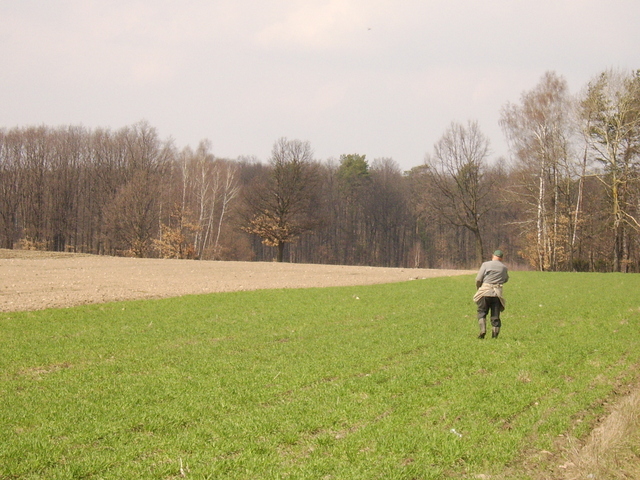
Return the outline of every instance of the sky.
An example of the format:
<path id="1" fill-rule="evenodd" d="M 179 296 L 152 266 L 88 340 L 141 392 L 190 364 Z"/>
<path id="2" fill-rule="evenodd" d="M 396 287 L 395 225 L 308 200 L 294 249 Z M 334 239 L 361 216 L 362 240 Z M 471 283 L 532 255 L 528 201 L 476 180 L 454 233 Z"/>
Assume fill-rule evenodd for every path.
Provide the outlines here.
<path id="1" fill-rule="evenodd" d="M 157 129 L 160 139 L 173 141 L 177 148 L 196 148 L 201 140 L 209 140 L 214 156 L 233 159 L 249 155 L 266 162 L 276 141 L 282 137 L 309 142 L 317 160 L 339 159 L 341 154 L 362 154 L 370 161 L 392 157 L 404 171 L 421 164 L 451 124 L 476 121 L 491 145 L 491 159 L 510 155 L 499 122 L 501 109 L 509 103 L 519 103 L 522 93 L 534 89 L 547 70 L 566 78 L 571 93 L 579 94 L 593 78 L 606 69 L 640 70 L 640 4 L 639 0 L 293 0 L 0 0 L 0 129 L 42 125 L 53 127 L 70 125 L 117 130 L 144 120 Z"/>

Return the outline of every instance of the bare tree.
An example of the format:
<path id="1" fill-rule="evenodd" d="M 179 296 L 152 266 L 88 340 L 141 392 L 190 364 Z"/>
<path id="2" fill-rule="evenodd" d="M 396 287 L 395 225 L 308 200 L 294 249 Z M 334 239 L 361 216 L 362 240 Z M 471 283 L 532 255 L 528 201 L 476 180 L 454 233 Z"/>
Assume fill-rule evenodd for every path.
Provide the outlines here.
<path id="1" fill-rule="evenodd" d="M 271 171 L 268 177 L 259 182 L 254 183 L 246 193 L 245 202 L 246 208 L 244 229 L 248 232 L 256 235 L 261 238 L 263 243 L 277 248 L 277 261 L 283 261 L 285 245 L 296 240 L 301 234 L 313 229 L 317 223 L 314 205 L 318 176 L 312 157 L 312 151 L 309 143 L 296 140 L 290 141 L 282 137 L 274 145 L 270 160 Z"/>
<path id="2" fill-rule="evenodd" d="M 463 125 L 451 124 L 424 164 L 403 174 L 392 158 L 376 159 L 370 166 L 364 155 L 352 154 L 321 164 L 313 160 L 308 142 L 281 140 L 276 142 L 268 165 L 253 159 L 226 160 L 214 157 L 208 142 L 177 152 L 170 141 L 161 142 L 154 128 L 144 122 L 115 131 L 77 127 L 30 127 L 0 130 L 0 246 L 78 251 L 105 254 L 211 259 L 264 260 L 274 257 L 291 261 L 398 266 L 455 267 L 468 266 L 484 257 L 484 244 L 505 246 L 514 258 L 517 251 L 539 269 L 559 269 L 640 271 L 640 76 L 607 71 L 588 84 L 577 110 L 562 78 L 548 73 L 518 104 L 505 107 L 502 120 L 515 161 L 504 168 L 497 162 L 487 163 L 488 142 L 473 121 Z M 574 142 L 575 112 L 585 138 L 579 157 Z M 499 202 L 504 192 L 513 193 L 508 202 Z M 242 190 L 244 202 L 237 201 Z"/>
<path id="3" fill-rule="evenodd" d="M 76 232 L 79 184 L 80 180 L 80 166 L 85 152 L 87 136 L 83 128 L 76 127 L 63 128 L 50 133 L 51 168 L 47 175 L 48 179 L 47 184 L 48 229 L 47 236 L 50 249 L 56 251 L 65 251 L 69 242 Z"/>
<path id="4" fill-rule="evenodd" d="M 431 206 L 453 225 L 462 227 L 472 233 L 475 243 L 476 263 L 481 263 L 484 257 L 484 250 L 482 238 L 482 218 L 491 206 L 488 200 L 491 186 L 485 181 L 484 172 L 489 151 L 489 141 L 480 130 L 477 122 L 469 121 L 466 126 L 453 122 L 435 146 L 433 156 L 427 155 L 425 161 L 429 183 L 439 194 L 430 197 Z"/>
<path id="5" fill-rule="evenodd" d="M 179 211 L 184 224 L 193 231 L 192 240 L 195 257 L 200 259 L 209 258 L 219 259 L 223 257 L 222 234 L 229 215 L 230 208 L 239 191 L 238 181 L 236 177 L 237 166 L 234 162 L 215 158 L 210 151 L 210 142 L 202 141 L 195 152 L 186 147 L 180 154 L 178 161 L 177 177 L 174 183 L 176 188 L 180 184 L 180 191 L 173 194 L 174 201 L 180 205 L 174 207 L 174 211 Z"/>
<path id="6" fill-rule="evenodd" d="M 625 265 L 629 260 L 626 231 L 629 228 L 640 230 L 640 218 L 632 212 L 637 211 L 638 198 L 633 195 L 634 183 L 638 182 L 638 164 L 640 153 L 640 71 L 630 75 L 610 70 L 602 73 L 589 84 L 581 103 L 581 109 L 585 132 L 591 156 L 601 165 L 603 170 L 597 175 L 605 187 L 610 201 L 611 222 L 613 231 L 613 256 L 612 267 L 614 271 L 626 270 Z"/>
<path id="7" fill-rule="evenodd" d="M 159 227 L 158 193 L 159 189 L 158 181 L 148 176 L 146 172 L 140 171 L 134 175 L 133 179 L 122 187 L 111 202 L 105 207 L 104 214 L 106 240 L 112 254 L 122 254 L 142 258 L 150 255 L 154 247 L 154 239 L 157 235 Z"/>
<path id="8" fill-rule="evenodd" d="M 20 231 L 19 226 L 20 202 L 20 196 L 24 186 L 22 182 L 22 137 L 16 132 L 10 132 L 0 131 L 0 227 L 2 234 L 2 247 L 12 249 L 19 238 Z"/>
<path id="9" fill-rule="evenodd" d="M 119 169 L 123 174 L 123 179 L 115 182 L 116 190 L 112 198 L 105 206 L 104 214 L 106 238 L 110 240 L 112 249 L 128 254 L 140 257 L 152 255 L 154 239 L 160 230 L 160 216 L 161 206 L 170 202 L 163 201 L 162 195 L 167 190 L 163 188 L 163 179 L 167 178 L 170 162 L 174 157 L 172 145 L 168 142 L 161 142 L 155 129 L 143 122 L 131 128 L 123 129 L 118 136 L 122 155 L 117 156 L 115 160 L 124 160 L 124 166 Z"/>
<path id="10" fill-rule="evenodd" d="M 366 220 L 368 263 L 385 266 L 399 266 L 403 261 L 406 238 L 407 208 L 407 193 L 401 170 L 397 162 L 390 158 L 382 158 L 373 160 L 371 168 L 371 180 L 364 211 Z"/>
<path id="11" fill-rule="evenodd" d="M 219 255 L 221 247 L 221 237 L 223 230 L 224 223 L 228 216 L 231 204 L 236 198 L 240 190 L 236 176 L 237 172 L 237 166 L 227 162 L 223 166 L 224 172 L 218 178 L 223 177 L 220 182 L 221 184 L 221 190 L 220 207 L 217 222 L 215 237 L 213 243 L 213 250 L 215 255 Z"/>
<path id="12" fill-rule="evenodd" d="M 36 128 L 28 128 L 22 132 L 24 141 L 22 146 L 23 162 L 24 167 L 23 186 L 20 196 L 24 241 L 25 245 L 29 248 L 45 249 L 46 245 L 45 225 L 46 221 L 46 173 L 49 168 L 51 157 L 51 153 L 48 147 L 47 130 L 45 126 Z"/>
<path id="13" fill-rule="evenodd" d="M 533 91 L 523 93 L 521 104 L 507 104 L 503 109 L 500 122 L 509 141 L 511 150 L 518 161 L 522 182 L 514 198 L 518 203 L 526 203 L 529 214 L 524 226 L 528 235 L 536 240 L 525 247 L 524 254 L 538 270 L 557 270 L 561 261 L 566 262 L 570 255 L 566 250 L 571 235 L 569 224 L 571 218 L 570 207 L 567 202 L 570 195 L 566 182 L 571 180 L 571 104 L 566 81 L 552 72 L 547 72 Z"/>

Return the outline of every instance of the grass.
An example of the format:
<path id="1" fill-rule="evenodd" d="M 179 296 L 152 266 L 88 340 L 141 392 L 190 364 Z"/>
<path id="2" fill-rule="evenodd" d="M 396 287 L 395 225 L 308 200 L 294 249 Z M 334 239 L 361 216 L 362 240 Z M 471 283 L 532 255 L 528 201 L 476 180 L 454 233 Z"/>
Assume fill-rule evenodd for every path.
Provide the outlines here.
<path id="1" fill-rule="evenodd" d="M 473 297 L 474 277 L 441 278 L 378 286 L 244 292 L 194 296 L 153 301 L 122 302 L 66 309 L 0 314 L 0 479 L 378 479 L 474 478 L 514 471 L 525 452 L 551 450 L 559 434 L 584 437 L 604 410 L 603 402 L 619 384 L 635 381 L 639 359 L 640 296 L 640 275 L 513 272 L 504 292 L 508 301 L 500 339 L 478 340 Z"/>

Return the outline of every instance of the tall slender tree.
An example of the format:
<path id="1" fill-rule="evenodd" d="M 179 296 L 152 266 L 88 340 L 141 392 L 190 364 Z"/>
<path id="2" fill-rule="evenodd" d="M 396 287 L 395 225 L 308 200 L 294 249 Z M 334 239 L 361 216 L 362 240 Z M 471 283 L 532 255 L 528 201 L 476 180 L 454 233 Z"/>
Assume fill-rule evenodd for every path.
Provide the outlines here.
<path id="1" fill-rule="evenodd" d="M 512 152 L 518 163 L 521 182 L 513 199 L 524 206 L 529 215 L 524 224 L 528 238 L 532 239 L 522 252 L 538 270 L 557 270 L 562 262 L 566 263 L 570 255 L 566 252 L 571 234 L 569 226 L 569 192 L 563 187 L 571 176 L 571 113 L 572 103 L 565 80 L 552 72 L 547 72 L 533 90 L 523 93 L 520 104 L 508 104 L 503 108 L 500 122 L 507 137 Z"/>
<path id="2" fill-rule="evenodd" d="M 365 211 L 370 195 L 372 181 L 370 167 L 365 155 L 355 154 L 343 154 L 340 158 L 340 164 L 336 172 L 339 201 L 335 205 L 339 210 L 336 219 L 339 223 L 339 228 L 337 232 L 338 238 L 339 257 L 342 263 L 349 263 L 356 264 L 367 263 L 367 255 L 371 246 L 367 237 L 367 227 L 365 221 Z"/>
<path id="3" fill-rule="evenodd" d="M 491 186 L 485 180 L 484 173 L 489 152 L 489 140 L 480 130 L 477 122 L 469 121 L 466 126 L 453 122 L 435 146 L 433 156 L 427 155 L 425 159 L 428 174 L 426 177 L 439 194 L 430 197 L 432 208 L 439 212 L 444 219 L 453 225 L 466 229 L 474 236 L 476 263 L 481 263 L 484 257 L 484 249 L 482 237 L 482 218 L 490 208 L 489 195 Z"/>
<path id="4" fill-rule="evenodd" d="M 20 199 L 24 187 L 22 178 L 23 174 L 22 159 L 22 137 L 16 132 L 8 132 L 0 131 L 0 235 L 2 248 L 13 249 L 20 236 L 19 220 L 20 214 Z"/>
<path id="5" fill-rule="evenodd" d="M 597 175 L 605 187 L 609 197 L 613 248 L 612 270 L 617 271 L 626 271 L 629 260 L 629 248 L 627 232 L 630 228 L 634 230 L 640 230 L 640 218 L 637 214 L 638 199 L 635 194 L 638 177 L 638 163 L 640 159 L 640 72 L 629 74 L 610 70 L 602 73 L 590 82 L 581 103 L 581 112 L 589 150 L 592 157 L 603 168 Z"/>

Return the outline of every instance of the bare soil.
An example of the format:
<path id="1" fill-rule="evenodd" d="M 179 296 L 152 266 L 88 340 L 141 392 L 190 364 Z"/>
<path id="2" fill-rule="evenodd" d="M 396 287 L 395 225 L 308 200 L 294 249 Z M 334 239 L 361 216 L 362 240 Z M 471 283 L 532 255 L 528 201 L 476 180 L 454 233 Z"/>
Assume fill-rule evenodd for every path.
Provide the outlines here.
<path id="1" fill-rule="evenodd" d="M 86 304 L 126 300 L 172 297 L 193 294 L 274 288 L 295 288 L 362 285 L 399 282 L 433 277 L 471 274 L 476 272 L 465 270 L 445 270 L 299 264 L 262 262 L 225 262 L 157 259 L 142 259 L 48 252 L 0 249 L 0 311 L 20 311 L 67 307 Z"/>

